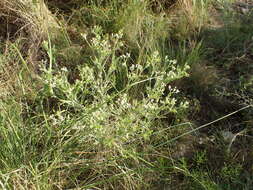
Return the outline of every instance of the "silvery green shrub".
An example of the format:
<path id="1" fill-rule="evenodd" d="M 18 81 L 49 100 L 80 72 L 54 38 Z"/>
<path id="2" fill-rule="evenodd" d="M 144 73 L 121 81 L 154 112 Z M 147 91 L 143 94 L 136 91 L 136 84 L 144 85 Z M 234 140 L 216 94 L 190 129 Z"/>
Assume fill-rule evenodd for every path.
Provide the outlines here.
<path id="1" fill-rule="evenodd" d="M 179 90 L 175 87 L 171 87 L 170 83 L 183 77 L 188 76 L 187 72 L 188 66 L 181 68 L 175 60 L 170 60 L 166 57 L 162 59 L 158 51 L 155 51 L 147 57 L 145 64 L 135 64 L 130 62 L 131 56 L 129 53 L 117 55 L 117 52 L 124 46 L 121 33 L 110 35 L 103 35 L 100 27 L 95 27 L 93 31 L 94 38 L 88 42 L 93 51 L 93 55 L 88 62 L 79 66 L 79 79 L 71 83 L 67 80 L 70 73 L 67 68 L 57 69 L 42 68 L 44 74 L 42 78 L 44 85 L 40 93 L 47 98 L 52 98 L 57 99 L 63 110 L 52 113 L 51 117 L 53 125 L 61 125 L 71 118 L 74 122 L 71 123 L 71 130 L 83 135 L 83 140 L 92 142 L 96 145 L 100 145 L 112 147 L 119 147 L 141 136 L 145 139 L 149 139 L 155 129 L 155 124 L 157 120 L 165 117 L 168 113 L 180 114 L 187 110 L 188 102 L 181 99 L 179 95 Z M 133 88 L 140 87 L 138 92 L 139 96 L 137 98 L 132 96 Z M 84 39 L 87 36 L 83 35 Z"/>

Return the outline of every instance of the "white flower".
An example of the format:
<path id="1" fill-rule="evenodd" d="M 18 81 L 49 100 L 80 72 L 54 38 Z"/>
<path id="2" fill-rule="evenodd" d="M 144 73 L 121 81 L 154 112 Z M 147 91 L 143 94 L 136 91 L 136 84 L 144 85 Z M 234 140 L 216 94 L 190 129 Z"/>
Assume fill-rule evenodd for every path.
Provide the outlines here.
<path id="1" fill-rule="evenodd" d="M 86 41 L 87 39 L 87 34 L 83 33 L 81 33 L 81 35 Z"/>
<path id="2" fill-rule="evenodd" d="M 62 67 L 61 70 L 61 71 L 66 72 L 68 71 L 66 67 Z"/>

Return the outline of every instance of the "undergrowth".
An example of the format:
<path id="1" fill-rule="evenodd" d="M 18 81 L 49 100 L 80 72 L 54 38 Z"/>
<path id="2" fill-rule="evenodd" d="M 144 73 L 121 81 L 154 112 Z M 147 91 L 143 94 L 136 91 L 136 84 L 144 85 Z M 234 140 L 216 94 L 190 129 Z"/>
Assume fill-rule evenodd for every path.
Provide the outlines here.
<path id="1" fill-rule="evenodd" d="M 253 184 L 252 135 L 252 29 L 251 25 L 252 15 L 251 4 L 226 0 L 221 1 L 207 0 L 164 0 L 63 1 L 2 0 L 0 4 L 0 99 L 0 189 L 120 189 L 197 189 L 214 190 L 251 189 Z"/>

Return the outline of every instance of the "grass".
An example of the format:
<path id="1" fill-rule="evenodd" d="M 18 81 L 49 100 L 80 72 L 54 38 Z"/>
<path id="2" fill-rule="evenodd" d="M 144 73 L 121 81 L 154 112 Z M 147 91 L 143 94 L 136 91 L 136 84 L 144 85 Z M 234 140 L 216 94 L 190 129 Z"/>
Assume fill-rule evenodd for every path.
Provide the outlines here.
<path id="1" fill-rule="evenodd" d="M 0 189 L 53 189 L 68 189 L 72 190 L 85 189 L 117 189 L 122 190 L 155 189 L 203 189 L 208 190 L 251 189 L 253 184 L 252 135 L 252 71 L 251 24 L 252 16 L 250 10 L 245 15 L 235 9 L 232 1 L 192 0 L 177 0 L 165 1 L 161 0 L 95 1 L 59 1 L 5 0 L 0 2 L 0 41 Z"/>

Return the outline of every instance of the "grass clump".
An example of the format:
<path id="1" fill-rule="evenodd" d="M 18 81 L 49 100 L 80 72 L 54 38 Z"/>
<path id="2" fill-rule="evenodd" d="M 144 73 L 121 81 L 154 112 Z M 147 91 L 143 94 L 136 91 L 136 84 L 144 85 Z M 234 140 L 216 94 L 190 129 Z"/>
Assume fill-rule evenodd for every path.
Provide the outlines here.
<path id="1" fill-rule="evenodd" d="M 28 110 L 24 110 L 29 119 L 25 118 L 22 119 L 21 110 L 14 116 L 21 120 L 20 126 L 15 130 L 25 132 L 24 123 L 33 128 L 29 135 L 22 133 L 17 137 L 13 134 L 15 138 L 27 139 L 28 145 L 22 144 L 15 152 L 20 155 L 20 150 L 24 156 L 16 161 L 22 163 L 29 153 L 28 163 L 36 165 L 41 162 L 46 164 L 45 168 L 37 169 L 39 173 L 52 167 L 54 174 L 65 161 L 69 164 L 68 169 L 75 171 L 75 161 L 79 156 L 84 158 L 82 162 L 85 166 L 80 174 L 76 174 L 76 178 L 81 178 L 75 182 L 81 187 L 94 187 L 98 184 L 111 186 L 115 188 L 132 186 L 132 179 L 124 172 L 129 172 L 137 177 L 139 181 L 133 188 L 139 188 L 144 187 L 143 181 L 146 175 L 155 172 L 150 162 L 145 160 L 143 153 L 137 151 L 143 148 L 150 149 L 154 146 L 151 140 L 153 133 L 162 129 L 161 121 L 169 114 L 173 114 L 175 118 L 184 113 L 187 108 L 187 102 L 178 100 L 176 96 L 178 89 L 165 85 L 187 75 L 187 67 L 181 68 L 177 66 L 175 62 L 165 58 L 164 62 L 157 51 L 150 55 L 144 65 L 131 64 L 130 59 L 131 55 L 126 54 L 116 57 L 116 53 L 123 45 L 119 34 L 112 35 L 109 42 L 109 36 L 102 36 L 101 27 L 96 27 L 93 31 L 95 37 L 90 42 L 91 49 L 95 52 L 93 57 L 84 64 L 79 66 L 79 77 L 73 84 L 68 81 L 69 71 L 65 68 L 58 70 L 53 68 L 54 63 L 54 49 L 49 41 L 43 43 L 50 59 L 48 67 L 42 68 L 41 80 L 43 85 L 36 98 L 33 106 L 26 105 Z M 106 177 L 100 176 L 98 180 L 83 174 L 84 171 L 91 172 L 91 167 L 98 176 L 102 170 L 107 173 Z M 118 179 L 118 175 L 127 179 L 123 184 L 116 183 Z M 1 161 L 6 162 L 13 159 L 3 156 Z M 134 94 L 137 88 L 143 89 L 142 93 Z M 4 147 L 11 144 L 7 135 L 7 141 Z M 3 152 L 7 154 L 12 151 L 13 147 L 9 147 L 10 150 Z M 57 185 L 64 188 L 61 182 L 57 180 Z M 69 189 L 76 184 L 66 184 Z M 3 125 L 3 131 L 7 130 L 7 126 Z M 29 151 L 25 150 L 24 146 L 29 146 Z M 52 162 L 53 166 L 48 166 L 47 162 Z M 106 181 L 112 177 L 113 183 Z M 104 163 L 111 165 L 110 170 Z M 149 187 L 152 180 L 146 182 Z M 101 165 L 93 166 L 101 161 Z M 9 165 L 3 169 L 10 169 Z M 125 163 L 122 169 L 120 164 Z M 160 126 L 156 130 L 155 125 Z M 149 170 L 147 174 L 143 170 Z M 86 181 L 82 181 L 84 175 Z M 33 154 L 35 160 L 31 158 Z M 146 168 L 146 164 L 150 166 Z"/>
<path id="2" fill-rule="evenodd" d="M 252 143 L 251 117 L 252 107 L 251 82 L 247 68 L 236 64 L 250 63 L 252 59 L 250 51 L 250 26 L 241 24 L 250 21 L 250 10 L 246 14 L 236 13 L 231 2 L 206 0 L 198 1 L 129 0 L 99 1 L 41 1 L 4 0 L 0 2 L 0 15 L 0 26 L 8 26 L 0 30 L 0 147 L 0 188 L 5 189 L 167 189 L 203 189 L 207 190 L 230 189 L 250 189 L 252 185 Z M 229 17 L 230 14 L 242 16 Z"/>

